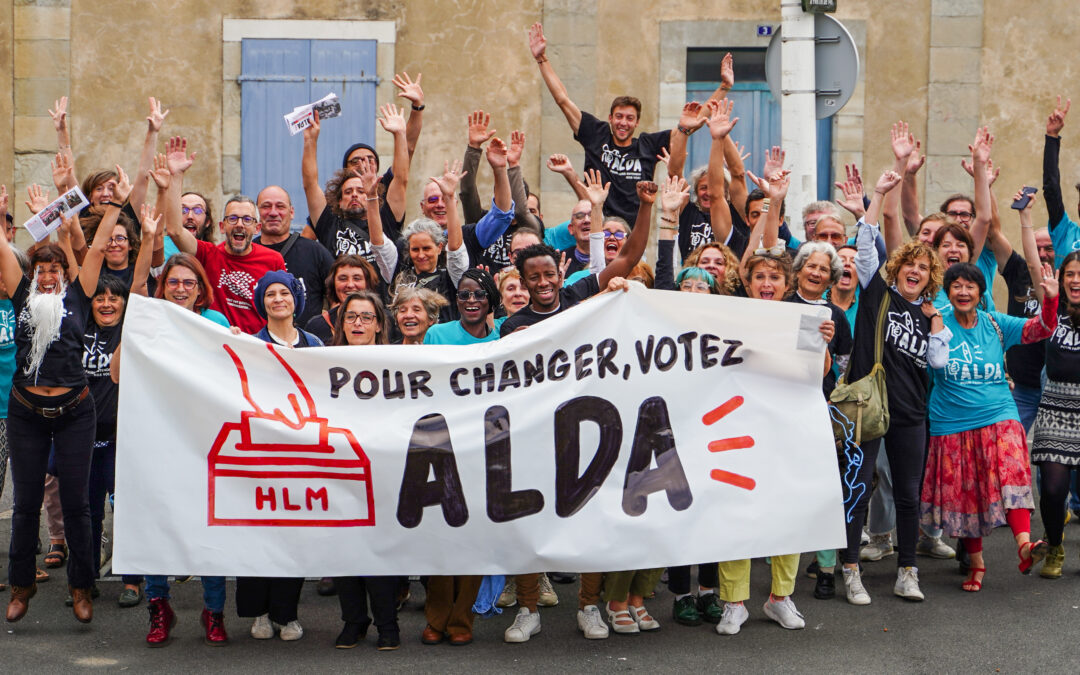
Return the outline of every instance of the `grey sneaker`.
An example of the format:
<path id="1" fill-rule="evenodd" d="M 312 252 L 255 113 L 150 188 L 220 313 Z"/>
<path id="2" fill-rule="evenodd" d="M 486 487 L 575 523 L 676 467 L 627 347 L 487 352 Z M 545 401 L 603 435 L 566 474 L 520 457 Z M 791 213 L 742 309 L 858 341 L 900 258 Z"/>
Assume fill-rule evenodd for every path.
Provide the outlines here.
<path id="1" fill-rule="evenodd" d="M 798 611 L 790 596 L 778 601 L 774 601 L 770 598 L 764 605 L 763 609 L 766 616 L 775 621 L 783 627 L 790 630 L 803 629 L 805 626 L 805 621 L 802 615 Z"/>
<path id="2" fill-rule="evenodd" d="M 512 607 L 517 604 L 516 591 L 516 579 L 512 576 L 508 576 L 503 589 L 496 603 L 496 607 L 505 608 Z"/>
<path id="3" fill-rule="evenodd" d="M 274 628 L 268 614 L 264 614 L 255 618 L 250 631 L 251 637 L 260 640 L 270 639 L 274 637 Z"/>
<path id="4" fill-rule="evenodd" d="M 922 556 L 926 556 L 938 559 L 951 559 L 955 558 L 956 554 L 955 550 L 941 539 L 941 537 L 933 537 L 921 535 L 917 543 L 916 550 L 916 554 Z"/>
<path id="5" fill-rule="evenodd" d="M 734 603 L 726 602 L 724 606 L 723 612 L 721 620 L 716 626 L 716 633 L 723 635 L 734 635 L 740 632 L 742 625 L 747 621 L 749 614 L 743 603 Z"/>
<path id="6" fill-rule="evenodd" d="M 293 620 L 283 626 L 275 624 L 279 629 L 279 638 L 283 641 L 296 641 L 302 638 L 304 633 L 303 629 L 297 620 Z"/>
<path id="7" fill-rule="evenodd" d="M 863 585 L 861 579 L 861 575 L 858 568 L 851 568 L 843 567 L 843 573 L 846 589 L 846 596 L 849 603 L 855 605 L 867 605 L 871 604 L 871 599 Z"/>
<path id="8" fill-rule="evenodd" d="M 916 601 L 921 601 L 926 598 L 920 589 L 918 578 L 918 571 L 916 567 L 899 567 L 897 573 L 897 578 L 894 587 L 894 594 L 907 600 Z"/>
<path id="9" fill-rule="evenodd" d="M 539 578 L 539 584 L 538 606 L 543 607 L 550 607 L 558 605 L 559 601 L 558 597 L 553 588 L 551 582 L 546 574 L 541 574 Z"/>
<path id="10" fill-rule="evenodd" d="M 860 560 L 865 562 L 872 561 L 878 561 L 893 554 L 893 549 L 890 533 L 879 535 L 871 535 L 870 543 L 860 549 Z"/>

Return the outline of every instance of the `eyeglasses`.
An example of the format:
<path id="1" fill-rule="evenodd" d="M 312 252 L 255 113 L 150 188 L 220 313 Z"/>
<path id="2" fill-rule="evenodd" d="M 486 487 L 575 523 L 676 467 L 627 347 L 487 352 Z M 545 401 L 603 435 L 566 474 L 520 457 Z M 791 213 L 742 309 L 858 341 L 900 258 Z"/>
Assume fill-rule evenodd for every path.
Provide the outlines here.
<path id="1" fill-rule="evenodd" d="M 604 239 L 613 238 L 619 240 L 623 240 L 627 236 L 625 232 L 621 231 L 604 231 Z"/>
<path id="2" fill-rule="evenodd" d="M 184 206 L 181 210 L 183 215 L 192 214 L 196 216 L 200 216 L 204 215 L 205 211 L 202 207 L 191 207 L 191 208 Z"/>
<path id="3" fill-rule="evenodd" d="M 480 301 L 487 299 L 488 295 L 486 291 L 482 289 L 472 291 L 463 289 L 457 291 L 457 298 L 462 301 L 468 301 L 473 299 Z"/>
<path id="4" fill-rule="evenodd" d="M 122 244 L 129 239 L 124 235 L 114 235 L 107 240 L 107 243 L 111 244 L 115 243 L 116 244 Z"/>
<path id="5" fill-rule="evenodd" d="M 198 281 L 194 279 L 167 278 L 165 282 L 166 286 L 171 290 L 175 290 L 181 286 L 188 291 L 192 290 L 197 286 Z"/>
<path id="6" fill-rule="evenodd" d="M 241 222 L 246 226 L 253 224 L 256 220 L 254 217 L 246 215 L 245 216 L 229 215 L 224 218 L 225 222 L 229 223 L 231 226 Z"/>
<path id="7" fill-rule="evenodd" d="M 374 322 L 376 318 L 375 314 L 371 312 L 362 312 L 358 313 L 354 312 L 348 312 L 344 314 L 343 321 L 347 324 L 354 324 L 358 322 L 364 324 L 370 324 Z"/>
<path id="8" fill-rule="evenodd" d="M 375 161 L 374 157 L 356 156 L 348 159 L 347 164 L 349 166 L 357 166 L 361 164 L 368 163 L 374 165 Z"/>
<path id="9" fill-rule="evenodd" d="M 947 211 L 946 215 L 955 219 L 959 221 L 964 221 L 969 220 L 973 217 L 974 213 L 967 211 Z"/>
<path id="10" fill-rule="evenodd" d="M 435 204 L 442 200 L 442 196 L 439 195 L 428 197 L 425 201 L 429 204 Z"/>
<path id="11" fill-rule="evenodd" d="M 572 214 L 572 218 L 576 220 L 581 220 L 591 215 L 591 212 L 577 212 Z"/>
<path id="12" fill-rule="evenodd" d="M 685 280 L 680 285 L 680 291 L 687 291 L 711 292 L 709 285 L 705 282 L 689 280 Z"/>

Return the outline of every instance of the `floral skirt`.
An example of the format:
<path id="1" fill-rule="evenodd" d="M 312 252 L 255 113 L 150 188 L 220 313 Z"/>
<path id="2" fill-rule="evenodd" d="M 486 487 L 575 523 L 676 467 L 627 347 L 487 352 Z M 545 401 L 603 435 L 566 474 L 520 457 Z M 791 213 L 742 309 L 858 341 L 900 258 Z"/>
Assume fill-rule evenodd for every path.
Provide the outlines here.
<path id="1" fill-rule="evenodd" d="M 921 496 L 921 523 L 924 528 L 941 528 L 950 537 L 986 537 L 995 528 L 1007 524 L 1006 511 L 1016 509 L 1034 509 L 1031 487 L 1031 473 L 1024 430 L 1017 420 L 1007 420 L 981 428 L 949 435 L 931 437 Z"/>

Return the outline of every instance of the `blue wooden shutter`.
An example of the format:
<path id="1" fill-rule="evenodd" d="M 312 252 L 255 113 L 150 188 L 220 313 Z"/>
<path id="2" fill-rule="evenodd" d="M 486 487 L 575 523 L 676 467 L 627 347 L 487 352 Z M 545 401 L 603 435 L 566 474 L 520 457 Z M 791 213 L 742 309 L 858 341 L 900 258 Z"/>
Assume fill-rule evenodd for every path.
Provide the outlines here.
<path id="1" fill-rule="evenodd" d="M 290 195 L 295 211 L 293 222 L 294 230 L 302 227 L 308 214 L 300 171 L 302 135 L 290 136 L 282 117 L 296 106 L 317 100 L 333 90 L 342 102 L 342 116 L 327 121 L 322 128 L 319 145 L 319 174 L 323 185 L 341 165 L 341 157 L 347 147 L 356 142 L 374 143 L 376 41 L 260 39 L 245 39 L 242 43 L 241 187 L 243 192 L 254 199 L 261 188 L 274 184 L 284 187 Z M 384 158 L 383 169 L 388 166 L 390 158 Z"/>

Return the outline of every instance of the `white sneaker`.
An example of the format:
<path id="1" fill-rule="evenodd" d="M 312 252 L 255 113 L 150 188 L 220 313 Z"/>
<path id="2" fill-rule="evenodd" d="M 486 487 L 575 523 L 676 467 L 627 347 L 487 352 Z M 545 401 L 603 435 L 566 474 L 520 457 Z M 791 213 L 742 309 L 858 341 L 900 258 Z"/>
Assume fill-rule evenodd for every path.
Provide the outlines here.
<path id="1" fill-rule="evenodd" d="M 716 626 L 716 633 L 723 635 L 734 635 L 740 632 L 742 624 L 747 621 L 749 614 L 743 603 L 737 603 L 725 602 L 722 613 L 722 617 L 720 621 Z"/>
<path id="2" fill-rule="evenodd" d="M 849 603 L 855 605 L 870 605 L 871 599 L 863 585 L 861 579 L 861 575 L 858 568 L 851 568 L 843 567 L 843 574 L 844 580 L 846 587 L 846 595 Z"/>
<path id="3" fill-rule="evenodd" d="M 927 556 L 938 559 L 950 559 L 955 558 L 956 552 L 952 547 L 942 541 L 941 537 L 932 537 L 925 535 L 921 535 L 917 543 L 916 550 L 917 555 Z"/>
<path id="4" fill-rule="evenodd" d="M 864 546 L 870 543 L 870 535 L 866 527 L 864 527 L 861 532 L 860 541 L 860 546 Z"/>
<path id="5" fill-rule="evenodd" d="M 512 607 L 517 604 L 516 591 L 516 580 L 514 576 L 508 576 L 503 589 L 496 603 L 496 607 L 505 608 Z"/>
<path id="6" fill-rule="evenodd" d="M 585 639 L 607 639 L 609 636 L 609 630 L 603 619 L 601 613 L 596 605 L 589 605 L 577 612 L 577 622 L 579 630 L 583 631 Z"/>
<path id="7" fill-rule="evenodd" d="M 263 640 L 274 638 L 274 628 L 268 614 L 265 614 L 260 616 L 256 617 L 252 625 L 250 632 L 252 638 Z"/>
<path id="8" fill-rule="evenodd" d="M 766 616 L 775 621 L 783 627 L 787 629 L 803 629 L 805 626 L 805 620 L 789 596 L 779 601 L 774 601 L 770 598 L 764 605 L 763 609 Z"/>
<path id="9" fill-rule="evenodd" d="M 532 636 L 540 632 L 541 628 L 540 617 L 538 613 L 531 613 L 527 607 L 521 607 L 516 615 L 514 623 L 504 632 L 504 641 L 510 643 L 520 643 L 528 641 Z"/>
<path id="10" fill-rule="evenodd" d="M 539 578 L 539 587 L 538 606 L 543 607 L 550 607 L 558 605 L 559 600 L 546 573 L 542 573 Z"/>
<path id="11" fill-rule="evenodd" d="M 279 636 L 282 641 L 295 641 L 301 639 L 303 636 L 303 629 L 296 619 L 284 625 L 274 624 L 279 630 Z"/>
<path id="12" fill-rule="evenodd" d="M 872 535 L 870 543 L 860 549 L 860 561 L 878 561 L 893 554 L 893 549 L 890 532 L 880 535 Z"/>
<path id="13" fill-rule="evenodd" d="M 918 575 L 918 571 L 916 567 L 900 567 L 897 571 L 897 579 L 894 586 L 894 594 L 907 600 L 916 601 L 922 601 L 925 597 L 919 586 Z"/>

